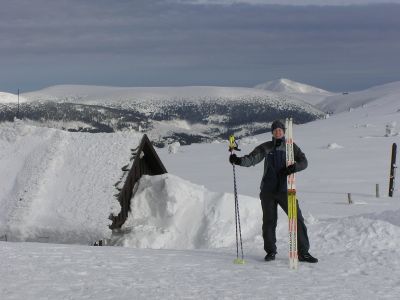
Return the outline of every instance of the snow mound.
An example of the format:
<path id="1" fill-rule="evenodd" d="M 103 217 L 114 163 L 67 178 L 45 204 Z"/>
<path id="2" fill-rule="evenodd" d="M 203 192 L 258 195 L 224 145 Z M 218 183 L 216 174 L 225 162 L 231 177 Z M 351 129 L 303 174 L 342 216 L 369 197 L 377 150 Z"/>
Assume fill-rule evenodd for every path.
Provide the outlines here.
<path id="1" fill-rule="evenodd" d="M 167 249 L 181 249 L 214 248 L 232 246 L 235 242 L 235 225 L 234 198 L 232 194 L 210 192 L 205 187 L 194 184 L 171 174 L 166 174 L 157 176 L 144 176 L 140 179 L 135 196 L 131 202 L 131 211 L 122 229 L 126 233 L 121 236 L 112 237 L 112 243 L 121 246 L 140 248 Z M 242 236 L 251 237 L 260 233 L 261 219 L 261 213 L 260 204 L 258 199 L 240 195 L 240 210 L 242 225 Z"/>
<path id="2" fill-rule="evenodd" d="M 44 241 L 48 242 L 86 244 L 111 236 L 109 215 L 113 211 L 121 209 L 113 196 L 115 192 L 114 183 L 118 180 L 121 166 L 129 159 L 131 146 L 139 143 L 141 135 L 134 133 L 102 134 L 74 133 L 40 127 L 29 126 L 21 121 L 11 123 L 0 124 L 0 197 L 0 236 L 5 235 L 12 241 Z"/>
<path id="3" fill-rule="evenodd" d="M 180 146 L 181 146 L 179 142 L 174 142 L 169 145 L 168 146 L 168 153 L 173 154 L 174 154 L 178 153 Z"/>
<path id="4" fill-rule="evenodd" d="M 396 238 L 400 233 L 400 210 L 384 212 L 379 214 L 369 214 L 338 219 L 335 221 L 326 222 L 315 227 L 312 240 L 318 241 L 318 248 L 326 253 L 331 253 L 359 249 L 360 251 L 367 249 L 372 254 L 376 251 L 382 251 L 395 250 L 399 249 L 400 241 Z"/>
<path id="5" fill-rule="evenodd" d="M 344 147 L 336 143 L 331 143 L 329 144 L 328 144 L 326 148 L 332 150 L 338 149 L 342 149 Z"/>
<path id="6" fill-rule="evenodd" d="M 397 125 L 396 121 L 394 121 L 392 122 L 387 124 L 386 127 L 385 137 L 388 137 L 398 135 L 398 132 L 396 132 L 396 125 Z"/>
<path id="7" fill-rule="evenodd" d="M 325 90 L 308 85 L 293 81 L 285 78 L 280 79 L 266 82 L 266 83 L 256 85 L 255 88 L 276 92 L 285 93 L 316 94 L 314 93 L 321 94 L 329 94 L 329 92 Z"/>

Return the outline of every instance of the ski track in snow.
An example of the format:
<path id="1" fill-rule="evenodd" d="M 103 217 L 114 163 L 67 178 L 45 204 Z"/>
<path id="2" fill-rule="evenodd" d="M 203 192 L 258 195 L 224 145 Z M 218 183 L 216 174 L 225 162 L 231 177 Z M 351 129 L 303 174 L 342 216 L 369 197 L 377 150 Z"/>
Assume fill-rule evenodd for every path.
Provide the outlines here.
<path id="1" fill-rule="evenodd" d="M 21 168 L 17 172 L 14 183 L 12 188 L 7 196 L 9 211 L 6 210 L 8 230 L 12 236 L 14 231 L 19 231 L 22 226 L 25 227 L 27 220 L 25 219 L 32 211 L 32 207 L 36 201 L 40 201 L 42 191 L 46 186 L 47 181 L 58 172 L 57 167 L 58 161 L 61 157 L 60 153 L 65 145 L 62 144 L 64 132 L 53 130 L 44 130 L 39 128 L 34 131 L 40 132 L 40 140 L 29 140 L 21 143 L 16 143 L 13 153 L 8 153 L 7 157 L 13 161 L 18 159 L 9 156 L 21 156 L 26 150 L 30 151 L 27 156 L 23 159 Z M 20 232 L 21 236 L 25 236 L 25 232 Z M 29 145 L 22 143 L 28 142 Z"/>

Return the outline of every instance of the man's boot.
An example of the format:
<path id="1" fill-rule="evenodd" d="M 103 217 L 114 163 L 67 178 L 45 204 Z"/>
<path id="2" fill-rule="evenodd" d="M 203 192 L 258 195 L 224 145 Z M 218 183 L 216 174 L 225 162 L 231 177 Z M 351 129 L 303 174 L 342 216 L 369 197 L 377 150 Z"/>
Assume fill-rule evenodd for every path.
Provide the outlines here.
<path id="1" fill-rule="evenodd" d="M 267 254 L 264 259 L 266 261 L 270 261 L 275 260 L 275 257 L 276 253 L 274 252 L 271 252 L 267 253 Z"/>
<path id="2" fill-rule="evenodd" d="M 318 261 L 318 259 L 313 257 L 312 255 L 308 253 L 303 253 L 305 254 L 300 254 L 298 255 L 298 259 L 300 262 L 317 263 Z"/>

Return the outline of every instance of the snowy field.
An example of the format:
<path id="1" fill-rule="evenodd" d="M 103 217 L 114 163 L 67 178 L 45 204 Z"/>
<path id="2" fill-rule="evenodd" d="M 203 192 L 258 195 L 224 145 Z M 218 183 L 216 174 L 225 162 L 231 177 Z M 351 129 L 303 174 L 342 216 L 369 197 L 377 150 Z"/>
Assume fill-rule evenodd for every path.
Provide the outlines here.
<path id="1" fill-rule="evenodd" d="M 378 96 L 361 107 L 334 115 L 329 118 L 294 127 L 294 139 L 309 159 L 309 167 L 297 175 L 299 202 L 308 227 L 311 246 L 310 252 L 320 260 L 318 264 L 300 263 L 298 271 L 288 270 L 287 219 L 280 210 L 277 232 L 278 255 L 275 261 L 267 263 L 263 261 L 264 254 L 261 233 L 261 207 L 257 197 L 263 167 L 237 168 L 238 189 L 246 265 L 235 265 L 232 260 L 236 257 L 233 196 L 232 168 L 228 161 L 227 143 L 219 142 L 175 148 L 172 154 L 166 148 L 157 150 L 170 174 L 142 178 L 132 205 L 132 212 L 125 226 L 126 236 L 111 236 L 107 226 L 109 213 L 118 209 L 111 196 L 115 193 L 113 186 L 121 174 L 120 168 L 129 160 L 129 149 L 138 143 L 140 135 L 134 133 L 94 134 L 71 133 L 25 125 L 21 122 L 0 124 L 0 165 L 1 173 L 0 192 L 0 240 L 9 240 L 0 242 L 1 268 L 0 299 L 288 299 L 400 299 L 400 192 L 397 187 L 394 198 L 387 197 L 391 144 L 400 142 L 400 94 L 396 92 Z M 257 145 L 271 138 L 270 133 L 240 140 L 241 155 L 247 154 Z M 93 247 L 87 245 L 100 238 L 111 238 L 112 242 L 123 247 Z M 386 124 L 395 125 L 391 136 L 385 137 Z M 375 197 L 375 185 L 380 185 L 380 198 Z M 347 203 L 347 192 L 352 194 L 353 204 Z M 338 95 L 331 101 L 342 101 Z"/>

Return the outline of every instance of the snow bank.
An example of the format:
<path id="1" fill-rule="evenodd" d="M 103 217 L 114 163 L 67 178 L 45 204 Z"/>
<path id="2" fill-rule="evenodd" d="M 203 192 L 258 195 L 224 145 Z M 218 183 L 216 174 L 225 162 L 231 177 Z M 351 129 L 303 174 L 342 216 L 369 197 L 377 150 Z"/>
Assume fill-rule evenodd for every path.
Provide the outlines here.
<path id="1" fill-rule="evenodd" d="M 321 252 L 328 254 L 351 250 L 368 251 L 372 254 L 375 251 L 383 251 L 398 250 L 400 246 L 400 240 L 397 238 L 400 234 L 400 221 L 400 210 L 388 211 L 377 214 L 367 214 L 359 216 L 354 216 L 340 219 L 325 221 L 319 224 L 319 226 L 315 227 L 312 239 Z"/>
<path id="2" fill-rule="evenodd" d="M 331 143 L 329 144 L 328 144 L 326 148 L 332 150 L 338 149 L 342 149 L 344 147 L 336 143 Z"/>
<path id="3" fill-rule="evenodd" d="M 111 233 L 108 227 L 110 223 L 109 216 L 112 211 L 120 210 L 118 203 L 114 199 L 114 184 L 120 175 L 120 168 L 129 161 L 130 149 L 140 142 L 141 135 L 134 133 L 101 134 L 71 133 L 60 130 L 29 126 L 21 122 L 0 124 L 0 236 L 7 235 L 8 240 L 28 241 L 40 241 L 87 244 L 102 238 L 108 237 Z"/>
<path id="4" fill-rule="evenodd" d="M 114 236 L 112 242 L 117 245 L 130 247 L 145 248 L 193 249 L 198 248 L 211 248 L 231 246 L 235 243 L 235 225 L 234 198 L 232 194 L 210 192 L 205 187 L 194 184 L 170 174 L 155 176 L 143 176 L 140 181 L 135 195 L 131 203 L 131 211 L 123 227 L 125 234 L 121 236 Z M 243 236 L 251 238 L 260 234 L 262 213 L 259 199 L 243 196 L 239 196 L 242 231 Z"/>
<path id="5" fill-rule="evenodd" d="M 168 146 L 168 152 L 171 154 L 176 154 L 178 151 L 180 147 L 181 146 L 179 142 L 174 142 L 169 145 Z"/>

